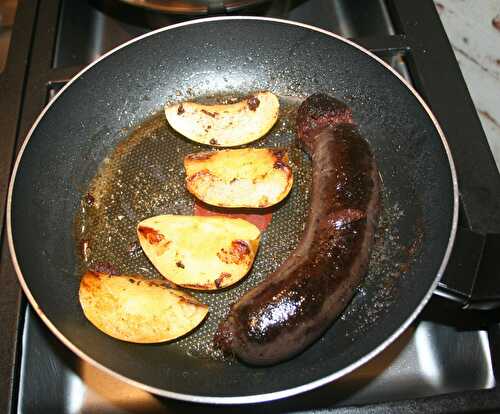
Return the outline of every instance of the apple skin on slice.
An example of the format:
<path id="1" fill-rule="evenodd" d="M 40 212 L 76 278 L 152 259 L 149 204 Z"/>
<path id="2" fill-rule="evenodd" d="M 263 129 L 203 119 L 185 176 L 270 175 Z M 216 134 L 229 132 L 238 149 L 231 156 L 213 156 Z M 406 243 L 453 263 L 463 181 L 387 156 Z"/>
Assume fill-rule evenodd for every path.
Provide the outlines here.
<path id="1" fill-rule="evenodd" d="M 85 316 L 93 325 L 106 334 L 120 340 L 137 343 L 158 343 L 172 340 L 182 336 L 191 331 L 203 321 L 208 312 L 208 306 L 199 302 L 190 295 L 177 289 L 173 289 L 167 280 L 153 280 L 135 275 L 131 276 L 125 275 L 117 276 L 99 272 L 89 271 L 83 275 L 80 283 L 79 300 Z"/>
<path id="2" fill-rule="evenodd" d="M 191 289 L 206 290 L 214 290 L 224 288 L 237 282 L 247 274 L 251 267 L 257 252 L 260 240 L 260 231 L 255 225 L 243 219 L 218 216 L 209 217 L 170 215 L 162 215 L 149 218 L 139 223 L 137 230 L 139 241 L 146 255 L 159 272 L 170 281 L 177 285 Z"/>
<path id="3" fill-rule="evenodd" d="M 279 112 L 279 98 L 270 92 L 260 92 L 236 103 L 212 105 L 205 105 L 193 102 L 184 102 L 165 106 L 165 112 L 166 118 L 172 128 L 190 140 L 203 144 L 224 147 L 238 146 L 255 141 L 265 135 L 277 121 Z"/>

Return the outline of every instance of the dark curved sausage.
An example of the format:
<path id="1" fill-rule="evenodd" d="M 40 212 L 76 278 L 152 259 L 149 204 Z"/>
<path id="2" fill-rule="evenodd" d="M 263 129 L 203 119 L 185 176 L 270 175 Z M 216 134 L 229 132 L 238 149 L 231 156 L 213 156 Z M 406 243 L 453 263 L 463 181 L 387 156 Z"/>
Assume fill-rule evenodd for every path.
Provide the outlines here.
<path id="1" fill-rule="evenodd" d="M 371 248 L 380 210 L 380 185 L 378 171 L 368 144 L 358 133 L 352 122 L 351 111 L 341 102 L 325 95 L 317 94 L 306 99 L 299 109 L 297 119 L 297 130 L 300 141 L 312 158 L 313 172 L 311 205 L 304 234 L 297 248 L 281 266 L 265 280 L 244 295 L 232 307 L 226 320 L 221 323 L 214 339 L 216 346 L 248 363 L 258 365 L 269 365 L 285 360 L 299 353 L 321 336 L 351 300 L 355 289 L 366 273 Z"/>

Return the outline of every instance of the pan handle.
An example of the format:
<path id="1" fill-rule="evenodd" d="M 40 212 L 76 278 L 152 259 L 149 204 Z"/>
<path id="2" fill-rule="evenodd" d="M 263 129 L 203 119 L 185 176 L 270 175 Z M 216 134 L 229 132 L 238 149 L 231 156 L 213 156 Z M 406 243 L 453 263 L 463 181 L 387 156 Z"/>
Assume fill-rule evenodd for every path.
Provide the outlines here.
<path id="1" fill-rule="evenodd" d="M 450 300 L 457 302 L 465 309 L 488 310 L 500 307 L 500 234 L 478 234 L 465 227 L 458 226 L 454 247 L 446 270 L 434 293 Z"/>

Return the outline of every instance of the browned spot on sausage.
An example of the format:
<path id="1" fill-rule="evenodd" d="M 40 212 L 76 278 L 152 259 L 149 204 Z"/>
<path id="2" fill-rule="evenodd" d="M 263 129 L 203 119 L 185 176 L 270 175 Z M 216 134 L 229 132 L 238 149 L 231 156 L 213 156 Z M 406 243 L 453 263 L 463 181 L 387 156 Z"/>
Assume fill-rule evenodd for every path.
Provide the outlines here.
<path id="1" fill-rule="evenodd" d="M 165 239 L 164 235 L 163 235 L 156 230 L 152 228 L 144 226 L 139 226 L 138 230 L 141 235 L 151 244 L 157 244 L 161 242 L 161 241 Z"/>
<path id="2" fill-rule="evenodd" d="M 176 266 L 183 269 L 185 268 L 184 264 L 180 261 L 177 261 L 176 264 Z"/>
<path id="3" fill-rule="evenodd" d="M 216 139 L 212 138 L 213 139 L 210 139 L 209 143 L 212 145 L 219 145 L 218 141 Z"/>
<path id="4" fill-rule="evenodd" d="M 357 209 L 343 209 L 345 210 L 336 211 L 328 215 L 327 221 L 330 226 L 336 229 L 340 229 L 349 224 L 362 219 L 366 218 L 366 214 L 362 211 Z"/>
<path id="5" fill-rule="evenodd" d="M 214 151 L 212 152 L 203 152 L 192 154 L 187 155 L 185 158 L 186 161 L 204 161 L 210 159 L 216 152 Z"/>
<path id="6" fill-rule="evenodd" d="M 201 109 L 201 113 L 202 112 L 207 115 L 213 118 L 217 117 L 218 113 L 216 112 L 211 112 L 204 109 Z"/>
<path id="7" fill-rule="evenodd" d="M 222 286 L 223 280 L 231 277 L 232 276 L 231 274 L 226 272 L 222 272 L 220 275 L 214 282 L 217 288 L 219 288 Z"/>
<path id="8" fill-rule="evenodd" d="M 260 103 L 260 102 L 258 98 L 254 96 L 253 96 L 249 98 L 248 97 L 247 102 L 248 106 L 251 111 L 255 111 L 258 107 Z"/>
<path id="9" fill-rule="evenodd" d="M 183 104 L 180 104 L 178 107 L 177 111 L 177 115 L 182 115 L 185 111 L 184 106 L 183 108 Z"/>
<path id="10" fill-rule="evenodd" d="M 496 15 L 492 20 L 492 25 L 496 30 L 500 31 L 500 15 Z"/>

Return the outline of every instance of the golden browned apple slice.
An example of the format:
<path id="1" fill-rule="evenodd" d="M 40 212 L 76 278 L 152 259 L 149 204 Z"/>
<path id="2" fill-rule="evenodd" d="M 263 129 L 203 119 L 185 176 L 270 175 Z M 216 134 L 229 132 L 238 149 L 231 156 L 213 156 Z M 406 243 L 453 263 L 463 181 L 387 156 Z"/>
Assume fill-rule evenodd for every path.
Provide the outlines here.
<path id="1" fill-rule="evenodd" d="M 291 189 L 293 182 L 292 170 L 288 164 L 288 155 L 285 149 L 263 149 L 248 148 L 242 149 L 216 151 L 191 154 L 185 157 L 184 162 L 187 177 L 186 181 L 188 190 L 199 199 L 208 204 L 223 207 L 231 207 L 264 208 L 276 204 L 285 198 Z"/>
<path id="2" fill-rule="evenodd" d="M 165 106 L 166 118 L 173 129 L 188 138 L 196 142 L 209 145 L 226 147 L 237 146 L 254 141 L 266 134 L 277 120 L 279 111 L 279 99 L 270 92 L 260 92 L 239 102 L 231 104 L 207 105 L 189 102 Z"/>
<path id="3" fill-rule="evenodd" d="M 179 290 L 170 288 L 167 280 L 149 280 L 139 276 L 114 276 L 104 273 L 89 271 L 83 275 L 80 283 L 79 296 L 81 306 L 86 317 L 93 325 L 108 335 L 121 340 L 138 343 L 156 343 L 168 341 L 179 337 L 189 332 L 202 322 L 208 311 L 208 307 L 186 293 Z"/>
<path id="4" fill-rule="evenodd" d="M 251 267 L 258 249 L 260 238 L 260 231 L 256 226 L 242 219 L 225 217 L 210 217 L 167 215 L 163 215 L 149 218 L 139 223 L 137 230 L 140 243 L 145 253 L 152 263 L 165 278 L 178 285 L 189 288 L 203 290 L 212 290 L 226 287 L 238 281 L 245 276 Z"/>

